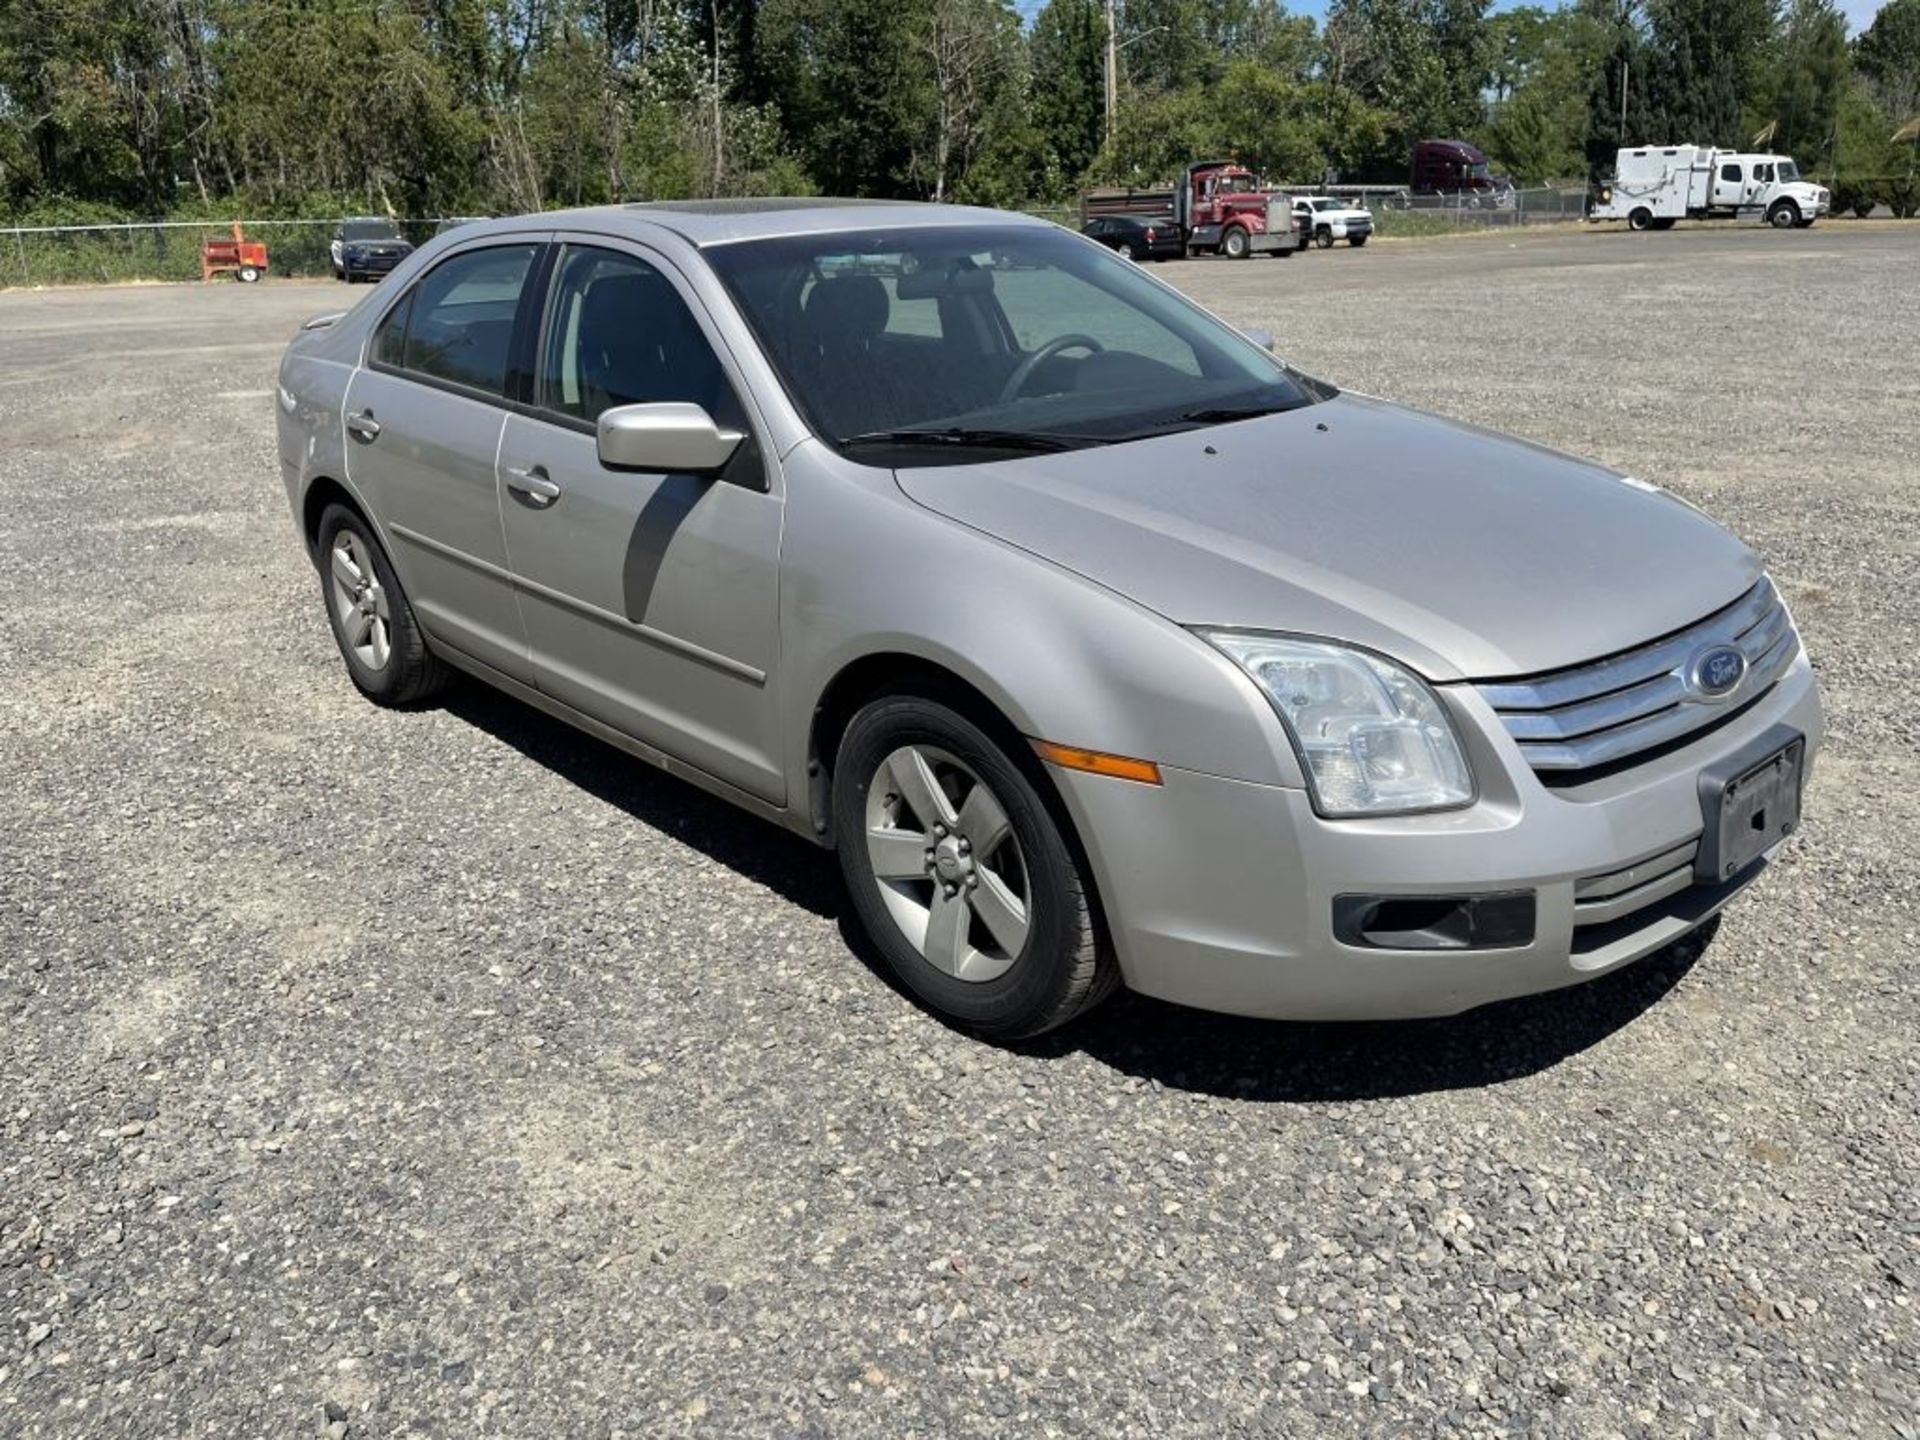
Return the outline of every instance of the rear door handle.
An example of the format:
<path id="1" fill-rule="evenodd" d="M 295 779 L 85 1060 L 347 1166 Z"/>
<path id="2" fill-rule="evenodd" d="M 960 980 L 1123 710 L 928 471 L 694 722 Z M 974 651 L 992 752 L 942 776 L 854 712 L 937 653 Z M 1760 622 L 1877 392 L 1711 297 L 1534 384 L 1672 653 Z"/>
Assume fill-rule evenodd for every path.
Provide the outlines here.
<path id="1" fill-rule="evenodd" d="M 507 487 L 517 498 L 534 508 L 543 509 L 555 504 L 562 492 L 561 488 L 550 479 L 544 467 L 538 465 L 525 469 L 506 469 Z"/>
<path id="2" fill-rule="evenodd" d="M 369 444 L 376 440 L 382 431 L 372 411 L 369 409 L 347 417 L 345 423 L 348 433 L 355 439 L 363 443 Z"/>

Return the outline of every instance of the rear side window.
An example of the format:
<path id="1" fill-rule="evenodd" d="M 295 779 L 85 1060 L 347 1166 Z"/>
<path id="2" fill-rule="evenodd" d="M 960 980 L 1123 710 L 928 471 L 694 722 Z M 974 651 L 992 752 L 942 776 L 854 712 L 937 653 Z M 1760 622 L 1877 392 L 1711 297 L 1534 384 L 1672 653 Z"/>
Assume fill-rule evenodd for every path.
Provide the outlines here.
<path id="1" fill-rule="evenodd" d="M 1737 183 L 1742 180 L 1742 167 L 1737 164 L 1724 164 L 1721 171 L 1721 177 L 1724 182 Z"/>
<path id="2" fill-rule="evenodd" d="M 373 341 L 373 362 L 498 396 L 505 392 L 515 315 L 538 248 L 531 243 L 465 252 L 442 263 L 419 281 L 406 299 L 387 317 Z"/>

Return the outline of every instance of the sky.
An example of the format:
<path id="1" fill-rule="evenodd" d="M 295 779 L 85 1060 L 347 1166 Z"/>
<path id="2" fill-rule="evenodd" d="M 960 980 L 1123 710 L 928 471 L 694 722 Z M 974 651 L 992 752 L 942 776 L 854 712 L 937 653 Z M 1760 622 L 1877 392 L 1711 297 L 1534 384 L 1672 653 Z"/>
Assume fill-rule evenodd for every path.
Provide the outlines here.
<path id="1" fill-rule="evenodd" d="M 1883 0 L 1840 0 L 1839 7 L 1849 20 L 1852 34 L 1856 34 L 1865 29 L 1879 9 Z M 1294 13 L 1311 15 L 1318 19 L 1324 18 L 1329 0 L 1287 0 L 1287 9 Z M 1045 0 L 1015 0 L 1016 7 L 1029 22 L 1043 5 Z M 1494 9 L 1499 10 L 1513 8 L 1514 0 L 1495 0 Z M 1550 5 L 1552 0 L 1543 0 Z"/>

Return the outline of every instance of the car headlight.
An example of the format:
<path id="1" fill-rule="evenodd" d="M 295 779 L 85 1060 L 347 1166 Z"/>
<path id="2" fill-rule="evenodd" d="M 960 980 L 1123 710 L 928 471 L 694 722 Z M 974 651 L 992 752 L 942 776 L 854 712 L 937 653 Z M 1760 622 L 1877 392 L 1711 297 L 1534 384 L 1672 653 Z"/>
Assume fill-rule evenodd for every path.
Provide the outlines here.
<path id="1" fill-rule="evenodd" d="M 1402 666 L 1371 653 L 1330 643 L 1245 631 L 1202 631 L 1201 635 L 1236 661 L 1269 698 L 1300 755 L 1316 810 L 1331 818 L 1403 814 L 1460 807 L 1474 800 L 1473 776 L 1448 713 L 1430 686 Z"/>

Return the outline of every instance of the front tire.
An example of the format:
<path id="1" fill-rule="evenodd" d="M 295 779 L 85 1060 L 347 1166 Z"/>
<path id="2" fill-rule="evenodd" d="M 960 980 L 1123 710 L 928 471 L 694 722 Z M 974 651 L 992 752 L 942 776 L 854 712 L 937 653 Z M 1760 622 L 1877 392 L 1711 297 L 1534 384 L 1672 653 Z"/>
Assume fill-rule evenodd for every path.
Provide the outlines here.
<path id="1" fill-rule="evenodd" d="M 924 695 L 895 695 L 873 700 L 854 716 L 839 746 L 833 778 L 833 807 L 842 875 L 863 928 L 900 982 L 940 1017 L 994 1041 L 1028 1038 L 1066 1023 L 1105 997 L 1117 985 L 1117 969 L 1101 943 L 1088 883 L 1076 853 L 1038 788 L 1038 769 L 1017 763 L 994 737 L 960 712 Z"/>
<path id="2" fill-rule="evenodd" d="M 1801 218 L 1799 208 L 1790 201 L 1782 201 L 1775 204 L 1766 214 L 1767 223 L 1776 229 L 1785 229 L 1792 228 L 1799 224 Z"/>
<path id="3" fill-rule="evenodd" d="M 1637 207 L 1630 212 L 1628 223 L 1630 230 L 1637 232 L 1644 232 L 1653 228 L 1654 216 L 1648 207 Z"/>
<path id="4" fill-rule="evenodd" d="M 1332 248 L 1335 242 L 1335 238 L 1330 227 L 1326 226 L 1321 226 L 1316 229 L 1315 236 L 1315 243 L 1323 250 Z"/>
<path id="5" fill-rule="evenodd" d="M 1360 248 L 1364 247 L 1370 237 L 1366 235 L 1355 235 L 1349 237 L 1349 243 L 1352 248 Z"/>
<path id="6" fill-rule="evenodd" d="M 330 626 L 352 681 L 375 704 L 392 707 L 415 704 L 441 691 L 451 676 L 446 666 L 430 652 L 407 598 L 369 524 L 353 510 L 336 503 L 323 512 L 318 534 L 320 574 Z"/>
<path id="7" fill-rule="evenodd" d="M 1240 260 L 1248 259 L 1250 252 L 1250 245 L 1247 233 L 1243 228 L 1231 227 L 1224 233 L 1221 244 L 1222 251 L 1229 259 Z"/>

